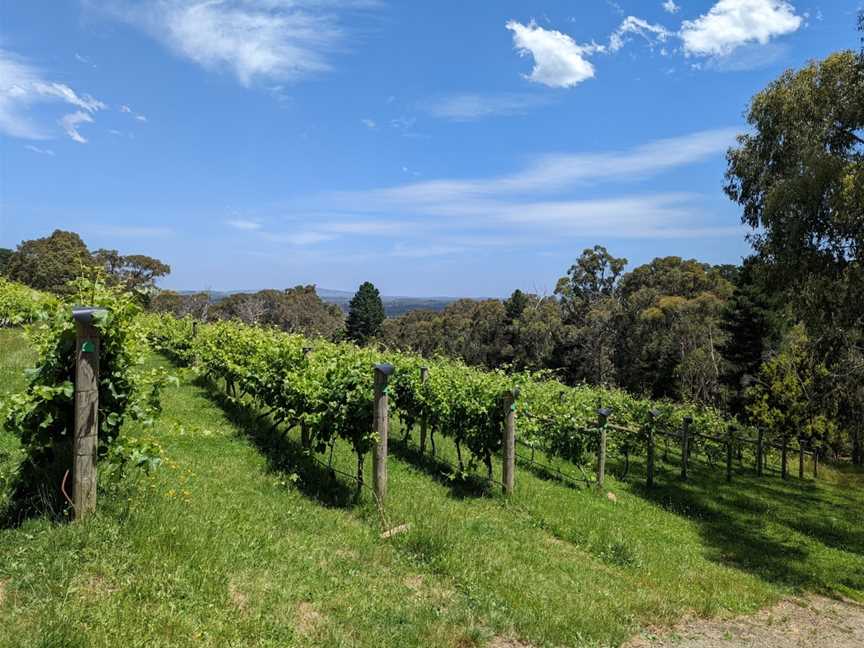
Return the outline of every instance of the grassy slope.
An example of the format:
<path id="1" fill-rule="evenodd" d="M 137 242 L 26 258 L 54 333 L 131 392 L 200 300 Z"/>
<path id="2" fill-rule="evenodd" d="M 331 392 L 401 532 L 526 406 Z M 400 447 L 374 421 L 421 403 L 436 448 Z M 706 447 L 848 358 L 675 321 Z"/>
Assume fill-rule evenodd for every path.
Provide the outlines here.
<path id="1" fill-rule="evenodd" d="M 37 519 L 0 535 L 0 645 L 273 645 L 418 646 L 482 645 L 494 635 L 516 636 L 538 645 L 616 645 L 641 625 L 670 622 L 690 610 L 702 615 L 752 611 L 797 588 L 864 593 L 864 498 L 860 476 L 836 476 L 840 484 L 738 478 L 731 488 L 699 468 L 689 486 L 666 477 L 649 498 L 636 483 L 609 482 L 617 502 L 518 470 L 517 495 L 509 502 L 448 481 L 442 467 L 421 461 L 394 441 L 390 469 L 389 526 L 410 521 L 411 531 L 381 542 L 379 518 L 367 499 L 353 506 L 348 481 L 333 480 L 320 466 L 302 460 L 292 435 L 271 434 L 244 410 L 224 402 L 205 386 L 187 381 L 166 393 L 164 414 L 157 431 L 171 462 L 156 474 L 101 502 L 101 512 L 86 524 L 56 525 Z M 354 462 L 346 448 L 338 448 L 333 465 L 349 471 Z M 439 441 L 439 454 L 452 457 L 452 448 Z"/>

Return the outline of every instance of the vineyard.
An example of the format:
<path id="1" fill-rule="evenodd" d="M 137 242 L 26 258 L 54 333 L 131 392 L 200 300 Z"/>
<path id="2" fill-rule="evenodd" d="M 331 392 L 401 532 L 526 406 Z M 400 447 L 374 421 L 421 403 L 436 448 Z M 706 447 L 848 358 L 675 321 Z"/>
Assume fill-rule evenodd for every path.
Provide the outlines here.
<path id="1" fill-rule="evenodd" d="M 184 366 L 196 366 L 208 377 L 218 381 L 233 398 L 248 397 L 278 424 L 301 430 L 302 445 L 318 453 L 327 453 L 338 438 L 348 443 L 357 455 L 357 479 L 362 482 L 363 460 L 375 442 L 372 422 L 374 385 L 373 366 L 386 362 L 396 368 L 387 385 L 391 408 L 406 431 L 422 424 L 421 453 L 434 448 L 436 435 L 451 439 L 457 452 L 457 475 L 469 473 L 483 465 L 487 479 L 492 479 L 492 457 L 501 454 L 508 395 L 517 394 L 513 402 L 518 422 L 518 444 L 531 452 L 531 463 L 537 451 L 581 466 L 594 463 L 599 441 L 598 410 L 607 409 L 614 423 L 609 429 L 609 450 L 625 456 L 644 452 L 648 424 L 658 434 L 677 435 L 685 419 L 704 434 L 693 437 L 692 453 L 712 442 L 712 435 L 726 430 L 727 422 L 714 410 L 637 399 L 617 390 L 567 386 L 543 374 L 492 372 L 480 370 L 449 359 L 427 360 L 415 355 L 362 348 L 346 343 L 335 344 L 234 322 L 203 324 L 167 316 L 147 316 L 145 326 L 154 346 Z"/>
<path id="2" fill-rule="evenodd" d="M 33 516 L 43 496 L 16 510 L 0 533 L 0 614 L 8 614 L 10 632 L 0 628 L 0 646 L 75 645 L 76 636 L 95 646 L 133 643 L 145 636 L 156 645 L 233 645 L 261 636 L 263 645 L 449 646 L 528 645 L 617 646 L 644 626 L 671 623 L 687 612 L 705 616 L 753 611 L 795 590 L 816 590 L 864 597 L 864 565 L 856 521 L 864 509 L 854 477 L 825 466 L 820 482 L 757 478 L 755 430 L 744 430 L 711 410 L 639 399 L 616 390 L 566 386 L 550 375 L 483 371 L 452 360 L 330 342 L 227 321 L 210 324 L 147 314 L 131 299 L 97 283 L 82 283 L 68 300 L 47 300 L 29 316 L 28 339 L 16 327 L 0 330 L 0 369 L 17 372 L 0 386 L 5 432 L 0 432 L 0 497 L 6 505 L 17 496 L 12 487 L 28 466 L 41 467 L 52 484 L 61 484 L 68 448 L 76 346 L 70 304 L 85 301 L 106 310 L 93 325 L 100 336 L 99 507 L 82 523 L 56 524 L 72 506 L 60 496 L 55 515 Z M 376 366 L 393 365 L 385 389 L 391 422 L 390 493 L 384 507 L 371 495 L 370 455 L 381 441 L 376 431 Z M 511 497 L 498 497 L 505 461 L 503 433 L 515 419 L 517 476 Z M 597 495 L 598 463 L 605 447 L 610 463 L 601 497 Z M 653 450 L 656 466 L 654 487 L 644 487 Z M 727 483 L 721 464 L 734 461 L 735 483 Z M 679 477 L 685 457 L 691 460 L 687 481 Z"/>

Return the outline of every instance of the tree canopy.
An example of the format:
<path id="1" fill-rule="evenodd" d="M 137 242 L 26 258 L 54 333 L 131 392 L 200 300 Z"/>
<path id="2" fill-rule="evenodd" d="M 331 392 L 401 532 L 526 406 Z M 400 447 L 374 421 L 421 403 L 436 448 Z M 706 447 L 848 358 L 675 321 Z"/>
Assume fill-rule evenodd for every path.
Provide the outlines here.
<path id="1" fill-rule="evenodd" d="M 363 345 L 380 333 L 385 317 L 384 307 L 378 290 L 371 282 L 363 282 L 350 302 L 347 323 L 347 333 L 349 338 Z"/>

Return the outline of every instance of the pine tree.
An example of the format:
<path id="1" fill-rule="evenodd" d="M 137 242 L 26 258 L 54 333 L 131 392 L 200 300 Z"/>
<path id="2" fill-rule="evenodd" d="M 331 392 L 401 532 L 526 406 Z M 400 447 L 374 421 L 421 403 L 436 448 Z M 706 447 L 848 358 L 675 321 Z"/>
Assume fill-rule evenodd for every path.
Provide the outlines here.
<path id="1" fill-rule="evenodd" d="M 384 307 L 379 292 L 371 282 L 364 282 L 360 287 L 350 302 L 347 323 L 347 333 L 349 338 L 360 344 L 365 344 L 372 338 L 380 333 L 382 324 L 385 318 Z"/>

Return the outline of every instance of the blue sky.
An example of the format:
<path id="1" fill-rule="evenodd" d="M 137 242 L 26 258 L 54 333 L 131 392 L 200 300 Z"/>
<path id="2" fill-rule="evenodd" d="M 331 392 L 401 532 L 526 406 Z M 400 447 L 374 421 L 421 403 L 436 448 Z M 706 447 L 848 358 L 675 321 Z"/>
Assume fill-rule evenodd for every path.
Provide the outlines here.
<path id="1" fill-rule="evenodd" d="M 750 97 L 784 70 L 858 43 L 854 21 L 861 0 L 674 0 L 603 0 L 434 2 L 355 0 L 6 0 L 0 22 L 0 246 L 9 247 L 59 228 L 78 230 L 88 245 L 154 255 L 173 266 L 166 288 L 252 289 L 310 283 L 348 291 L 369 279 L 390 295 L 504 296 L 516 288 L 548 294 L 583 248 L 599 243 L 636 264 L 667 254 L 718 263 L 738 261 L 748 250 L 737 209 L 723 194 L 724 151 L 744 128 L 743 112 Z"/>

